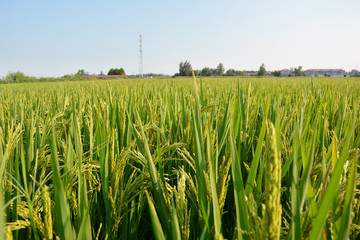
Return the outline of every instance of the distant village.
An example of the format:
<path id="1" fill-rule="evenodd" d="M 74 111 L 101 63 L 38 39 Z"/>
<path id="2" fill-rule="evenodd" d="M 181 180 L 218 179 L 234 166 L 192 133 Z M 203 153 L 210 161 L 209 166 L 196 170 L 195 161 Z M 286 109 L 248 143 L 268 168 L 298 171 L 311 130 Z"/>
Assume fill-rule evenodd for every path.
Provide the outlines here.
<path id="1" fill-rule="evenodd" d="M 265 76 L 270 77 L 294 77 L 298 76 L 317 77 L 360 77 L 360 71 L 355 69 L 348 72 L 342 69 L 308 69 L 304 71 L 301 71 L 301 75 L 296 74 L 293 69 L 283 69 L 279 71 L 267 71 Z M 153 77 L 157 78 L 172 77 L 164 74 L 152 74 L 154 73 L 140 75 L 136 74 L 132 75 L 118 74 L 110 74 L 106 75 L 101 73 L 97 75 L 85 74 L 81 75 L 85 78 L 96 78 L 100 79 L 113 78 L 125 78 L 123 77 L 132 78 L 153 78 Z M 245 76 L 247 77 L 258 76 L 258 71 L 238 71 L 240 72 L 239 76 Z M 218 75 L 212 74 L 208 76 L 220 76 Z M 196 75 L 202 75 L 200 71 Z M 230 76 L 225 74 L 222 76 Z M 237 75 L 231 75 L 236 76 Z"/>
<path id="2" fill-rule="evenodd" d="M 354 69 L 349 72 L 344 71 L 346 70 L 340 69 L 308 69 L 304 71 L 303 70 L 304 76 L 313 77 L 359 77 L 360 75 L 360 71 L 355 69 Z M 276 72 L 279 72 L 278 76 L 283 77 L 294 77 L 296 76 L 295 72 L 291 69 L 283 69 L 279 71 Z M 244 71 L 244 75 L 247 76 L 257 76 L 257 71 Z M 267 72 L 266 76 L 277 76 L 272 72 Z"/>
<path id="3" fill-rule="evenodd" d="M 267 71 L 264 64 L 261 65 L 258 71 L 241 71 L 233 69 L 229 69 L 225 72 L 224 66 L 220 63 L 216 68 L 212 68 L 206 67 L 200 70 L 194 70 L 195 76 L 212 77 L 217 77 L 221 76 L 230 77 L 240 76 L 251 77 L 256 76 L 279 77 L 297 77 L 301 76 L 314 77 L 360 77 L 360 71 L 355 69 L 348 72 L 342 69 L 312 69 L 302 70 L 302 67 L 300 66 L 296 68 L 286 69 L 271 71 Z M 172 76 L 164 74 L 153 74 L 155 73 L 142 74 L 126 75 L 124 68 L 116 69 L 110 69 L 107 75 L 102 72 L 99 74 L 94 74 L 92 75 L 87 73 L 82 69 L 78 71 L 77 75 L 81 75 L 85 78 L 96 78 L 100 79 L 115 78 L 158 78 L 177 77 L 192 76 L 192 69 L 191 64 L 187 61 L 180 63 L 179 72 Z"/>

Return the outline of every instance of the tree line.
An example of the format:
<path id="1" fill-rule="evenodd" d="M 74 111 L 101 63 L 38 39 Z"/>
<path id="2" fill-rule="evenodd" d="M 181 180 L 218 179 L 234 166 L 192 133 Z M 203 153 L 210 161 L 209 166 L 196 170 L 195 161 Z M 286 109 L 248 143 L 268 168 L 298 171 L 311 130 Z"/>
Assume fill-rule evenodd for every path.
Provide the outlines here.
<path id="1" fill-rule="evenodd" d="M 86 79 L 82 76 L 89 75 L 89 72 L 88 72 L 83 69 L 79 69 L 75 74 L 68 74 L 61 77 L 41 77 L 39 78 L 25 75 L 24 73 L 19 71 L 15 72 L 11 72 L 6 75 L 5 77 L 1 78 L 0 79 L 0 84 L 9 83 L 16 83 L 37 82 L 46 82 L 67 81 L 73 81 L 84 80 Z M 119 68 L 112 68 L 108 71 L 108 75 L 126 75 L 125 72 L 123 68 L 117 69 Z M 101 72 L 100 75 L 103 75 L 103 72 Z"/>
<path id="2" fill-rule="evenodd" d="M 126 75 L 125 72 L 124 68 L 112 68 L 108 71 L 107 75 Z M 77 73 L 75 74 L 80 76 L 89 75 L 89 72 L 85 72 L 85 70 L 83 69 L 79 69 Z M 101 70 L 100 75 L 104 75 L 102 71 Z"/>
<path id="3" fill-rule="evenodd" d="M 11 72 L 7 74 L 4 78 L 0 78 L 0 84 L 15 83 L 20 83 L 41 82 L 47 82 L 68 81 L 75 81 L 84 80 L 86 79 L 76 74 L 73 74 L 65 75 L 61 77 L 41 77 L 39 78 L 25 75 L 23 72 L 18 71 L 16 72 Z"/>
<path id="4" fill-rule="evenodd" d="M 181 76 L 192 76 L 192 70 L 194 71 L 195 75 L 200 76 L 207 76 L 205 77 L 214 76 L 245 76 L 245 71 L 238 70 L 232 69 L 232 68 L 225 71 L 224 65 L 220 62 L 216 68 L 214 68 L 204 67 L 203 69 L 199 70 L 193 70 L 191 65 L 189 61 L 182 61 L 179 65 L 179 72 L 174 75 L 174 77 Z M 278 71 L 272 71 L 268 72 L 265 67 L 265 63 L 262 63 L 256 73 L 256 76 L 265 76 L 269 74 L 275 76 L 280 76 L 281 72 L 277 70 Z M 302 66 L 298 66 L 300 67 L 290 69 L 291 73 L 295 76 L 305 76 L 305 74 L 303 70 L 302 71 Z"/>
<path id="5" fill-rule="evenodd" d="M 123 68 L 117 69 L 119 68 L 112 68 L 108 71 L 108 75 L 125 75 L 125 70 Z"/>
<path id="6" fill-rule="evenodd" d="M 204 67 L 203 69 L 199 70 L 194 70 L 194 73 L 199 76 L 243 76 L 245 72 L 233 69 L 229 69 L 225 71 L 224 65 L 220 62 L 216 68 Z M 179 72 L 174 75 L 174 77 L 179 76 L 192 76 L 192 67 L 189 61 L 184 61 L 186 62 L 180 62 L 179 68 Z"/>

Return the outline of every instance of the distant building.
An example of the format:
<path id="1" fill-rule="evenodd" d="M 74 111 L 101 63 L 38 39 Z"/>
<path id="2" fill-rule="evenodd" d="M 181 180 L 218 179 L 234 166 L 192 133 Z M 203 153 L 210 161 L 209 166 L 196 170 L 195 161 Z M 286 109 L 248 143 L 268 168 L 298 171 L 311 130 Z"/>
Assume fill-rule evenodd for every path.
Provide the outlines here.
<path id="1" fill-rule="evenodd" d="M 359 70 L 354 69 L 350 71 L 350 76 L 359 76 L 360 74 Z"/>
<path id="2" fill-rule="evenodd" d="M 305 74 L 308 76 L 313 77 L 317 76 L 321 77 L 325 76 L 334 77 L 346 77 L 347 75 L 347 73 L 342 69 L 309 69 L 305 71 Z"/>
<path id="3" fill-rule="evenodd" d="M 244 71 L 244 75 L 247 76 L 256 76 L 257 72 L 255 71 Z"/>
<path id="4" fill-rule="evenodd" d="M 287 69 L 283 69 L 281 70 L 280 71 L 280 76 L 283 77 L 291 77 L 295 76 L 292 71 L 292 70 Z"/>

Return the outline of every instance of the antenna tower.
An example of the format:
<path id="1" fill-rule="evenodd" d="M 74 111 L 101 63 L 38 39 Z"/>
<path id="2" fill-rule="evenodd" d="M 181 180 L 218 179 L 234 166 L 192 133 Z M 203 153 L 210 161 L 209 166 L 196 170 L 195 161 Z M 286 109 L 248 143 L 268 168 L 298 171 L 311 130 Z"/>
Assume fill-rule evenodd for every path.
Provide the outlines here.
<path id="1" fill-rule="evenodd" d="M 139 77 L 142 78 L 143 78 L 143 58 L 142 43 L 142 36 L 140 33 L 139 38 Z"/>

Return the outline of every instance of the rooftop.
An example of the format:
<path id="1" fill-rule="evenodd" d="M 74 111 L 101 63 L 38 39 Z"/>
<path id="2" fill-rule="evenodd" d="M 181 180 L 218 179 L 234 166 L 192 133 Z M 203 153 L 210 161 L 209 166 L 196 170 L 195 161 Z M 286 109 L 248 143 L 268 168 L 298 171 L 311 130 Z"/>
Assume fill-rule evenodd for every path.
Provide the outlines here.
<path id="1" fill-rule="evenodd" d="M 342 69 L 308 69 L 305 71 L 345 71 Z"/>

